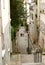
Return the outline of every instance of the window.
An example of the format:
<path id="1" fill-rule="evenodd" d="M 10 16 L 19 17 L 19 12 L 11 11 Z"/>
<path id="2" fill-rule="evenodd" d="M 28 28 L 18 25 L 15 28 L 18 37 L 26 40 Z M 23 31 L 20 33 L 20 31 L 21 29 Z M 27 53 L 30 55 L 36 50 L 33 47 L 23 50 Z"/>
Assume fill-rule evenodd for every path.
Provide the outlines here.
<path id="1" fill-rule="evenodd" d="M 37 19 L 37 14 L 35 15 L 36 17 Z"/>
<path id="2" fill-rule="evenodd" d="M 25 35 L 21 33 L 20 35 L 21 37 Z"/>

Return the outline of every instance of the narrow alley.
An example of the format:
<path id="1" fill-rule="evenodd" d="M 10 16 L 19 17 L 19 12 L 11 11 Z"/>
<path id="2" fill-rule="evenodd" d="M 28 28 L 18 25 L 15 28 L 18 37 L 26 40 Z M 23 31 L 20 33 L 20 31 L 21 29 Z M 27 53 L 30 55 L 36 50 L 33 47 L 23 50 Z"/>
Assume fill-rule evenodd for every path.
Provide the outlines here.
<path id="1" fill-rule="evenodd" d="M 0 0 L 0 65 L 45 65 L 45 0 Z"/>

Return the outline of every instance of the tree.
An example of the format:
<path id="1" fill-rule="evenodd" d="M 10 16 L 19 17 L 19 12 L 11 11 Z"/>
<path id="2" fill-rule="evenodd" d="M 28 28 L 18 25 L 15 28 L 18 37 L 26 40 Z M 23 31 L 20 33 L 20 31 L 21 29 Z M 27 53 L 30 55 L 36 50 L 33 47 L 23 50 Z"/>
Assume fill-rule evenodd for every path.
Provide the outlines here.
<path id="1" fill-rule="evenodd" d="M 15 38 L 15 34 L 18 29 L 20 24 L 25 21 L 26 21 L 24 13 L 25 13 L 23 5 L 23 0 L 10 0 L 10 4 L 11 8 L 10 6 L 11 10 L 11 22 L 12 30 L 11 28 L 12 32 L 12 38 L 13 36 L 12 40 L 13 39 Z M 20 19 L 23 18 L 23 20 Z"/>

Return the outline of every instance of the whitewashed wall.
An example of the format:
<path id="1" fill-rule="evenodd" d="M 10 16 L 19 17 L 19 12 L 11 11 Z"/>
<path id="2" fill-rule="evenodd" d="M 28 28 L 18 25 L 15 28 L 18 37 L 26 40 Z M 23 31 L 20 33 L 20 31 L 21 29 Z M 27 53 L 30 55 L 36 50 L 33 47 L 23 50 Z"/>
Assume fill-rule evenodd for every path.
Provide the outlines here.
<path id="1" fill-rule="evenodd" d="M 45 0 L 39 0 L 43 3 L 45 3 Z"/>
<path id="2" fill-rule="evenodd" d="M 35 2 L 31 4 L 30 8 L 32 5 L 32 8 L 33 10 L 30 9 L 30 19 L 29 28 L 29 32 L 32 43 L 35 41 L 37 44 L 38 35 L 36 23 L 37 25 L 37 23 L 35 15 L 36 15 L 36 6 Z M 36 37 L 36 38 L 35 39 L 35 37 Z"/>
<path id="3" fill-rule="evenodd" d="M 28 34 L 26 32 L 24 27 L 20 27 L 19 31 L 18 42 L 18 48 L 19 52 L 23 53 L 23 54 L 27 53 L 28 43 Z M 20 35 L 23 34 L 22 36 Z"/>
<path id="4" fill-rule="evenodd" d="M 40 15 L 40 19 L 45 25 L 45 14 L 41 13 Z"/>
<path id="5" fill-rule="evenodd" d="M 2 21 L 1 10 L 1 0 L 0 1 L 0 65 L 3 65 L 2 58 Z"/>
<path id="6" fill-rule="evenodd" d="M 44 48 L 44 36 L 42 32 L 40 32 L 39 39 L 39 44 L 41 48 Z"/>
<path id="7" fill-rule="evenodd" d="M 5 27 L 7 26 L 8 22 L 10 22 L 10 11 L 9 6 L 10 8 L 9 3 L 10 0 L 1 0 L 1 4 L 2 8 L 1 6 L 2 11 L 1 9 L 2 13 L 2 20 L 3 32 L 5 31 Z"/>
<path id="8" fill-rule="evenodd" d="M 10 46 L 11 42 L 10 31 L 10 0 L 1 0 L 1 5 L 2 17 L 2 25 L 4 37 L 5 50 L 5 63 L 8 64 L 10 63 Z"/>
<path id="9" fill-rule="evenodd" d="M 45 0 L 40 0 L 40 9 L 44 14 L 45 12 Z"/>
<path id="10" fill-rule="evenodd" d="M 44 13 L 40 13 L 40 30 L 39 41 L 39 45 L 43 48 L 45 48 L 45 14 Z"/>
<path id="11" fill-rule="evenodd" d="M 11 44 L 10 39 L 9 27 L 9 23 L 8 23 L 5 29 L 4 36 L 4 40 L 6 52 L 5 50 L 5 60 L 7 61 L 5 61 L 8 65 L 10 61 L 10 42 Z"/>

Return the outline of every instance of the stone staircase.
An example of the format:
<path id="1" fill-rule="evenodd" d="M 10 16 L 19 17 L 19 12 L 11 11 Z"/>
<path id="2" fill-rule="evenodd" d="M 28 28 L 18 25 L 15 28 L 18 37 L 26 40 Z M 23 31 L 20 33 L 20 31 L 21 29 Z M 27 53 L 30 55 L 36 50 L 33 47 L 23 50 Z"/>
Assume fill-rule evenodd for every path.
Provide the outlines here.
<path id="1" fill-rule="evenodd" d="M 32 55 L 24 54 L 19 55 L 21 54 L 19 54 L 15 54 L 17 55 L 12 55 L 10 61 L 11 59 L 10 65 L 22 65 L 24 63 L 33 63 L 34 61 L 33 55 L 31 54 Z"/>
<path id="2" fill-rule="evenodd" d="M 15 54 L 17 55 L 12 55 L 10 61 L 11 59 L 10 64 L 11 65 L 43 65 L 45 64 L 38 63 L 34 63 L 34 57 L 32 53 L 31 55 L 25 54 Z"/>
<path id="3" fill-rule="evenodd" d="M 25 54 L 21 55 L 21 63 L 34 63 L 34 55 L 32 54 Z"/>

